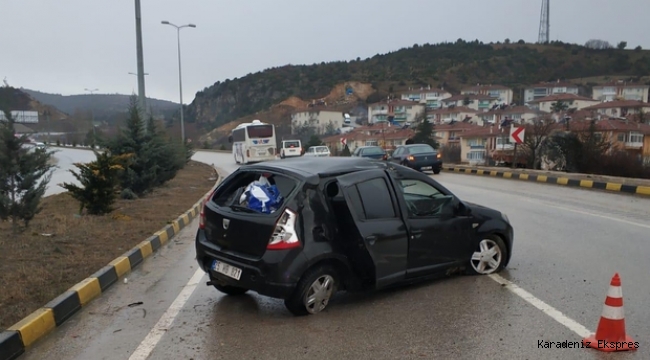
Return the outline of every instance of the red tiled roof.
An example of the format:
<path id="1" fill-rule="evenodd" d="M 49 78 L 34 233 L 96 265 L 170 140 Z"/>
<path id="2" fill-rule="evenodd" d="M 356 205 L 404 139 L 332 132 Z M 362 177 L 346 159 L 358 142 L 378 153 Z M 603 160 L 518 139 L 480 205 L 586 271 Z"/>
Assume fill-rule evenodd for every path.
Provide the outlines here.
<path id="1" fill-rule="evenodd" d="M 637 122 L 632 120 L 611 119 L 596 120 L 596 130 L 602 132 L 612 132 L 616 133 L 625 132 L 633 132 L 631 131 L 639 132 L 645 135 L 650 135 L 650 125 Z M 577 120 L 569 123 L 569 126 L 572 131 L 586 131 L 592 122 L 588 120 Z"/>
<path id="2" fill-rule="evenodd" d="M 635 108 L 650 107 L 650 103 L 646 103 L 641 101 L 635 100 L 618 100 L 614 101 L 605 102 L 587 107 L 582 109 L 585 110 L 607 109 L 624 107 L 627 108 Z"/>
<path id="3" fill-rule="evenodd" d="M 464 131 L 460 134 L 460 138 L 475 138 L 494 137 L 499 136 L 505 134 L 509 134 L 509 127 L 505 127 L 501 129 L 497 126 L 481 126 L 471 130 Z"/>
<path id="4" fill-rule="evenodd" d="M 599 85 L 593 86 L 594 90 L 595 88 L 614 87 L 621 87 L 642 88 L 649 88 L 650 86 L 648 85 L 638 83 L 622 82 L 609 82 L 611 83 L 607 83 Z"/>
<path id="5" fill-rule="evenodd" d="M 532 109 L 526 106 L 512 106 L 507 108 L 503 110 L 493 110 L 486 112 L 480 114 L 484 115 L 507 114 L 542 114 L 546 115 L 548 113 L 538 110 Z"/>
<path id="6" fill-rule="evenodd" d="M 586 101 L 599 102 L 599 100 L 568 93 L 562 94 L 556 94 L 548 96 L 535 100 L 531 101 L 531 103 L 551 102 L 560 101 L 564 101 L 579 100 Z"/>
<path id="7" fill-rule="evenodd" d="M 472 123 L 462 122 L 456 122 L 452 124 L 443 124 L 435 125 L 434 127 L 434 131 L 463 131 L 463 132 L 467 131 L 471 131 L 482 127 L 480 126 Z"/>

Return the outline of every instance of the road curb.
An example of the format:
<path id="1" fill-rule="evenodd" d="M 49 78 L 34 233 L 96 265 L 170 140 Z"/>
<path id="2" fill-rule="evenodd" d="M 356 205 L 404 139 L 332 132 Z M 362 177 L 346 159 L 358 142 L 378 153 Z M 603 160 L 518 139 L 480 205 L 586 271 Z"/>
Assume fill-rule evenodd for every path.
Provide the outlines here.
<path id="1" fill-rule="evenodd" d="M 533 174 L 511 171 L 486 170 L 469 168 L 451 167 L 443 167 L 444 170 L 457 173 L 472 174 L 476 175 L 497 177 L 507 179 L 518 180 L 564 186 L 599 190 L 602 191 L 617 192 L 635 195 L 650 196 L 650 186 L 627 185 L 619 183 L 605 182 L 582 179 L 572 179 L 565 177 L 561 177 Z"/>
<path id="2" fill-rule="evenodd" d="M 189 209 L 170 223 L 93 274 L 70 288 L 60 295 L 7 329 L 0 333 L 0 360 L 14 360 L 24 353 L 32 345 L 59 327 L 93 300 L 101 295 L 121 278 L 136 268 L 146 259 L 167 243 L 183 229 L 189 225 L 200 213 L 200 207 L 204 197 L 209 195 L 220 183 L 224 179 L 215 168 L 217 175 L 214 187 Z"/>

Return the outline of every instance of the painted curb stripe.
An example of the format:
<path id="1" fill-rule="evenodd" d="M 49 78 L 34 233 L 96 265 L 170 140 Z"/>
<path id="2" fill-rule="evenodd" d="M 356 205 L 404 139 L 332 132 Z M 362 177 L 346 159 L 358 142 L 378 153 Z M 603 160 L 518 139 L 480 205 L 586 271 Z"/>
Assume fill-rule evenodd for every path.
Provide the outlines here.
<path id="1" fill-rule="evenodd" d="M 473 174 L 504 178 L 514 179 L 533 182 L 561 185 L 572 187 L 577 187 L 632 194 L 650 196 L 650 186 L 641 186 L 627 185 L 618 183 L 602 182 L 585 179 L 580 180 L 576 179 L 571 179 L 564 177 L 558 177 L 543 175 L 521 173 L 517 174 L 512 172 L 491 170 L 486 170 L 466 168 L 446 167 L 445 170 L 457 173 Z"/>
<path id="2" fill-rule="evenodd" d="M 2 331 L 0 334 L 0 360 L 13 360 L 17 358 L 25 352 L 23 344 L 21 340 L 20 335 L 17 331 Z"/>
<path id="3" fill-rule="evenodd" d="M 160 230 L 87 278 L 83 280 L 6 330 L 0 333 L 0 360 L 14 360 L 24 353 L 27 348 L 61 325 L 93 300 L 106 291 L 122 277 L 130 272 L 187 226 L 199 215 L 202 200 L 220 184 L 223 177 L 219 176 L 212 189 L 187 211 Z"/>
<path id="4" fill-rule="evenodd" d="M 60 326 L 62 324 L 81 308 L 81 303 L 78 295 L 76 291 L 68 290 L 45 305 L 44 308 L 48 308 L 52 310 L 56 326 Z"/>

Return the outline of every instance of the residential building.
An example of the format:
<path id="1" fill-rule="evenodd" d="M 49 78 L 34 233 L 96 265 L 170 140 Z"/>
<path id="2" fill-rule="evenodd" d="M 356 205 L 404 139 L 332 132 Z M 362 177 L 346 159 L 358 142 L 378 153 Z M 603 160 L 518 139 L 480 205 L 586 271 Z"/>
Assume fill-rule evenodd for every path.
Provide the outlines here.
<path id="1" fill-rule="evenodd" d="M 435 125 L 434 130 L 434 135 L 441 146 L 450 145 L 460 145 L 460 140 L 463 133 L 482 128 L 479 126 L 471 123 L 465 122 L 455 122 L 451 124 L 447 124 Z"/>
<path id="2" fill-rule="evenodd" d="M 472 120 L 470 119 L 475 119 L 475 123 L 477 121 L 477 117 L 478 111 L 467 107 L 461 106 L 456 107 L 451 107 L 434 110 L 427 112 L 427 119 L 431 122 L 435 124 L 441 124 L 455 122 L 467 122 Z"/>
<path id="3" fill-rule="evenodd" d="M 332 129 L 338 129 L 342 128 L 345 120 L 344 113 L 340 111 L 321 110 L 317 110 L 309 109 L 311 110 L 306 110 L 294 112 L 291 116 L 291 129 L 293 134 L 297 133 L 297 129 L 302 126 L 309 126 L 315 129 L 315 133 L 321 135 L 326 133 Z"/>
<path id="4" fill-rule="evenodd" d="M 584 108 L 585 111 L 591 111 L 601 115 L 605 115 L 615 117 L 625 117 L 631 115 L 647 114 L 650 113 L 650 103 L 634 100 L 616 100 L 614 101 L 608 101 L 604 102 Z"/>
<path id="5" fill-rule="evenodd" d="M 462 89 L 461 92 L 462 95 L 474 94 L 478 94 L 487 95 L 494 98 L 497 98 L 499 103 L 511 104 L 513 101 L 513 89 L 500 85 L 480 85 L 479 85 Z"/>
<path id="6" fill-rule="evenodd" d="M 603 101 L 626 100 L 632 100 L 645 102 L 649 102 L 649 92 L 650 86 L 641 84 L 635 84 L 623 82 L 616 82 L 602 85 L 594 86 L 593 89 L 592 97 L 597 100 Z"/>
<path id="7" fill-rule="evenodd" d="M 509 146 L 509 131 L 504 128 L 500 129 L 496 126 L 483 126 L 477 128 L 465 131 L 460 135 L 461 163 L 467 163 L 471 165 L 483 165 L 488 163 L 488 160 L 497 148 L 497 142 L 500 148 L 504 149 L 504 144 Z"/>
<path id="8" fill-rule="evenodd" d="M 417 102 L 425 105 L 427 109 L 437 109 L 442 107 L 442 101 L 452 96 L 450 92 L 443 89 L 433 89 L 430 87 L 425 88 L 417 89 L 411 89 L 401 94 L 401 99 L 411 101 Z"/>
<path id="9" fill-rule="evenodd" d="M 646 163 L 650 163 L 650 125 L 627 119 L 615 119 L 607 118 L 596 121 L 596 131 L 604 136 L 612 145 L 610 151 L 615 150 L 622 150 L 634 155 L 641 157 Z M 590 121 L 573 121 L 570 126 L 571 131 L 586 131 L 591 123 Z"/>
<path id="10" fill-rule="evenodd" d="M 554 95 L 559 94 L 568 94 L 579 95 L 579 88 L 577 85 L 567 82 L 562 82 L 558 80 L 557 82 L 550 82 L 535 84 L 525 88 L 524 93 L 524 102 L 527 104 L 534 101 Z"/>
<path id="11" fill-rule="evenodd" d="M 481 94 L 458 94 L 442 100 L 443 107 L 453 107 L 464 106 L 468 108 L 472 109 L 476 111 L 486 111 L 490 110 L 493 106 L 499 103 L 499 98 L 487 95 Z"/>
<path id="12" fill-rule="evenodd" d="M 391 121 L 398 123 L 413 123 L 425 110 L 425 105 L 418 102 L 407 100 L 390 100 L 368 105 L 368 119 L 369 123 L 374 123 Z"/>
<path id="13" fill-rule="evenodd" d="M 494 124 L 498 125 L 505 120 L 511 120 L 515 123 L 520 124 L 531 123 L 533 119 L 537 118 L 541 116 L 546 116 L 550 115 L 549 113 L 527 107 L 528 106 L 511 106 L 504 109 L 499 109 L 477 114 L 477 124 L 482 126 L 488 124 Z"/>
<path id="14" fill-rule="evenodd" d="M 546 112 L 553 112 L 553 104 L 560 102 L 564 103 L 568 106 L 567 110 L 573 109 L 576 110 L 581 110 L 587 107 L 601 103 L 600 101 L 570 93 L 564 93 L 562 94 L 556 94 L 540 98 L 529 102 L 529 106 L 534 109 Z"/>

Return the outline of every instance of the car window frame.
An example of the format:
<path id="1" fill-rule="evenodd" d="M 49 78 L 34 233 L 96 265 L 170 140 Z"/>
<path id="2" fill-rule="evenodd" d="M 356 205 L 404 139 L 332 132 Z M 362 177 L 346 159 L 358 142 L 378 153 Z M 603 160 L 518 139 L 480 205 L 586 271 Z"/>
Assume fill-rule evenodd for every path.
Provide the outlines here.
<path id="1" fill-rule="evenodd" d="M 386 176 L 377 176 L 361 181 L 357 182 L 347 190 L 356 192 L 361 202 L 360 204 L 352 204 L 355 212 L 354 216 L 356 221 L 365 222 L 372 222 L 401 219 L 401 211 L 398 200 L 395 196 L 391 182 Z M 388 217 L 373 219 L 368 219 L 365 209 L 364 201 L 362 196 L 358 189 L 358 185 L 377 179 L 383 180 L 389 194 L 391 203 L 393 210 L 393 217 Z M 360 210 L 361 214 L 357 212 Z"/>
<path id="2" fill-rule="evenodd" d="M 405 197 L 405 192 L 401 185 L 402 181 L 419 181 L 433 188 L 437 191 L 444 196 L 450 196 L 455 197 L 455 195 L 436 186 L 430 182 L 423 179 L 417 177 L 400 174 L 400 176 L 396 176 L 393 180 L 395 184 L 396 194 L 401 197 L 400 199 L 403 203 L 404 207 L 403 212 L 407 220 L 408 219 L 414 220 L 429 219 L 441 219 L 445 217 L 439 214 L 425 215 L 411 215 L 410 210 L 409 212 L 408 202 Z"/>

